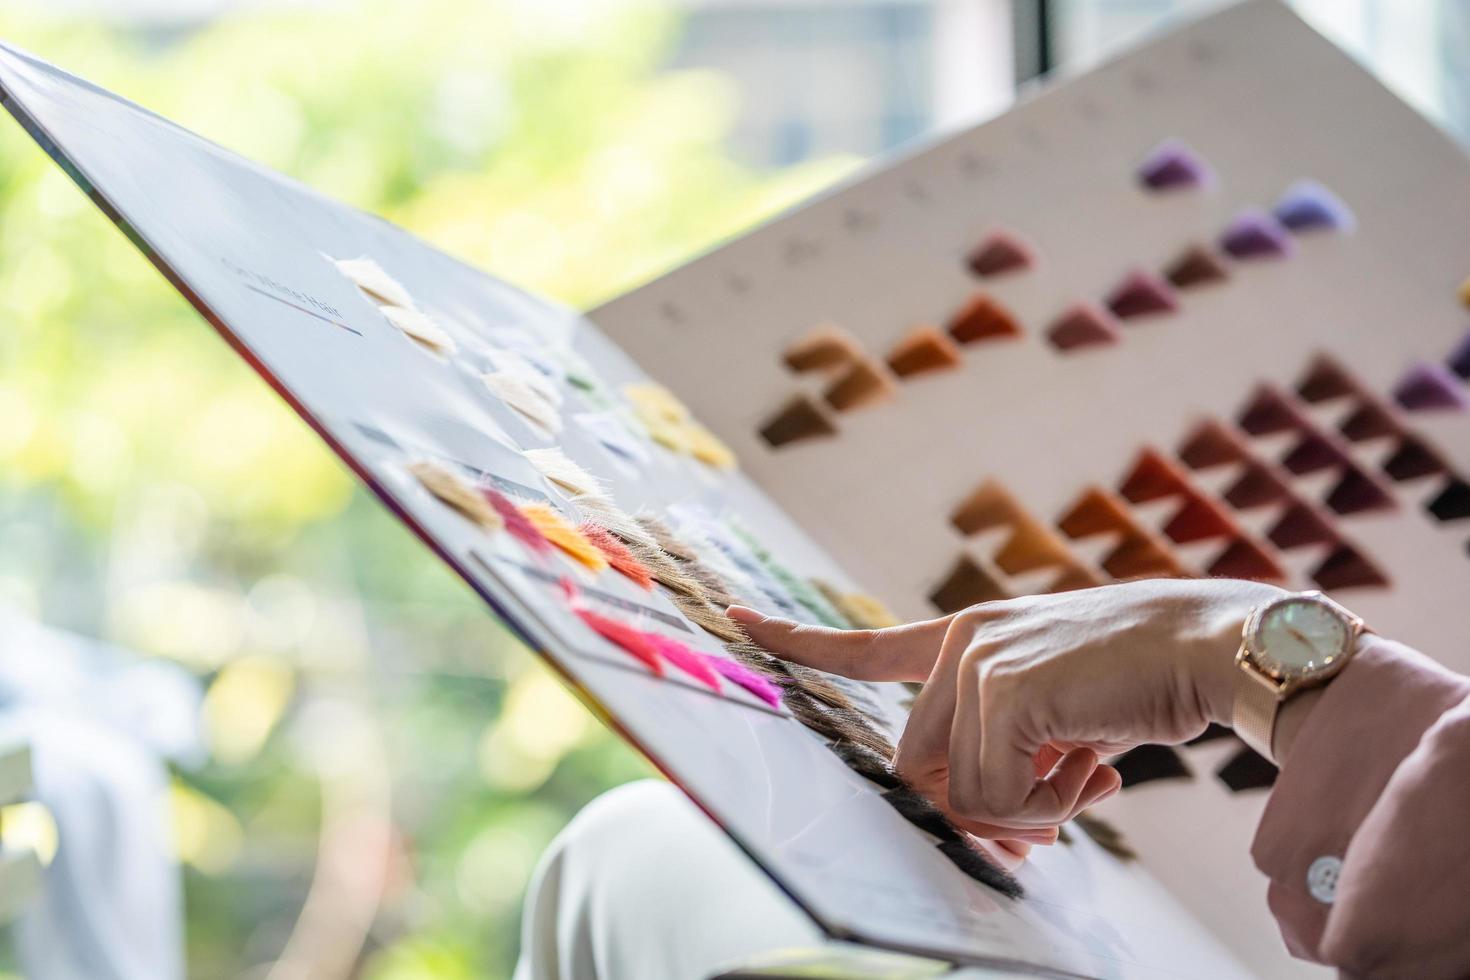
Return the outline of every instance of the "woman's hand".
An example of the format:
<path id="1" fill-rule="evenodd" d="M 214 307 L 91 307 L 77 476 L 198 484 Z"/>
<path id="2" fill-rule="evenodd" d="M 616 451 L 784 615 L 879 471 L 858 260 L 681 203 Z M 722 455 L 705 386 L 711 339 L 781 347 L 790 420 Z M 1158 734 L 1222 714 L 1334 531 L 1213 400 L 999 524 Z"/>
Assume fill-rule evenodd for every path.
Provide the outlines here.
<path id="1" fill-rule="evenodd" d="M 1148 580 L 1085 590 L 981 604 L 945 618 L 884 630 L 844 631 L 799 625 L 736 606 L 730 612 L 762 646 L 776 654 L 825 671 L 865 680 L 924 681 L 894 759 L 899 773 L 978 836 L 1035 840 L 1120 787 L 1119 774 L 1097 760 L 1144 743 L 1179 743 L 1200 734 L 1210 722 L 1229 724 L 1236 672 L 1232 662 L 1249 611 L 1283 594 L 1273 586 L 1233 580 Z"/>

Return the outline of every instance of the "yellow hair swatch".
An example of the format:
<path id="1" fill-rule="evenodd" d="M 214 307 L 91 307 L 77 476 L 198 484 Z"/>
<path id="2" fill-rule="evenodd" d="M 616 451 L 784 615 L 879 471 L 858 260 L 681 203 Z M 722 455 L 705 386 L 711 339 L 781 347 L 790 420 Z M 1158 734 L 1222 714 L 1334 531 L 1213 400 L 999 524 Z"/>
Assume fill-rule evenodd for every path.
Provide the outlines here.
<path id="1" fill-rule="evenodd" d="M 824 580 L 814 579 L 810 582 L 835 609 L 855 627 L 861 629 L 879 629 L 901 625 L 901 621 L 896 618 L 879 599 L 866 594 L 843 592 Z"/>
<path id="2" fill-rule="evenodd" d="M 683 429 L 688 442 L 688 452 L 696 458 L 713 467 L 726 470 L 734 469 L 737 461 L 735 454 L 717 437 L 700 423 L 691 420 Z"/>
<path id="3" fill-rule="evenodd" d="M 678 425 L 686 422 L 691 418 L 688 410 L 674 394 L 662 386 L 651 383 L 625 385 L 622 390 L 637 416 L 646 424 L 651 426 L 659 422 Z"/>
<path id="4" fill-rule="evenodd" d="M 608 568 L 608 562 L 600 550 L 563 516 L 546 504 L 536 502 L 518 503 L 518 508 L 531 524 L 549 541 L 570 557 L 593 572 L 600 572 Z"/>
<path id="5" fill-rule="evenodd" d="M 710 431 L 694 419 L 686 407 L 674 394 L 664 387 L 651 383 L 625 386 L 622 390 L 633 410 L 634 414 L 643 425 L 651 439 L 673 451 L 691 456 L 713 467 L 721 469 L 733 469 L 737 461 L 733 452 Z"/>

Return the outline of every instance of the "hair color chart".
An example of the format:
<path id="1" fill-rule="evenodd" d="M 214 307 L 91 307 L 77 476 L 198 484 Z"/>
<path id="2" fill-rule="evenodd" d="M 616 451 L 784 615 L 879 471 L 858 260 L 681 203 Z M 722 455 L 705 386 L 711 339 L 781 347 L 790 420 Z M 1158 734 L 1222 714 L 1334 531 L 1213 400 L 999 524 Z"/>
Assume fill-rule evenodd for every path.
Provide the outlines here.
<path id="1" fill-rule="evenodd" d="M 1463 670 L 1470 666 L 1457 610 L 1470 589 L 1470 171 L 1463 151 L 1282 5 L 1264 0 L 1234 6 L 1077 78 L 1049 86 L 1001 117 L 887 164 L 589 315 L 649 371 L 673 379 L 693 410 L 737 452 L 746 471 L 836 559 L 908 620 L 1014 595 L 1058 591 L 1143 576 L 1239 576 L 1329 592 L 1380 630 Z M 1273 927 L 1263 910 L 1219 907 L 1218 894 L 1259 895 L 1265 886 L 1244 857 L 1274 768 L 1227 736 L 1177 750 L 1147 748 L 1123 760 L 1126 791 L 1103 807 L 1152 870 L 1242 951 Z"/>
<path id="2" fill-rule="evenodd" d="M 1245 976 L 1268 919 L 1210 905 L 1208 895 L 1261 893 L 1246 854 L 1268 775 L 1230 737 L 1131 755 L 1119 764 L 1133 785 L 1103 814 L 1123 827 L 1080 821 L 1014 871 L 906 787 L 889 765 L 909 694 L 902 686 L 858 684 L 773 659 L 722 612 L 731 601 L 832 628 L 871 628 L 1003 597 L 1158 575 L 1231 575 L 1329 591 L 1380 629 L 1466 669 L 1452 612 L 1470 585 L 1470 235 L 1470 164 L 1451 143 L 1276 2 L 1252 0 L 1026 100 L 1007 115 L 895 161 L 583 317 L 467 267 L 404 231 L 258 166 L 29 55 L 0 45 L 0 93 L 8 110 L 218 331 L 381 499 L 607 722 L 674 781 L 831 936 L 890 949 L 1066 976 Z"/>
<path id="3" fill-rule="evenodd" d="M 962 962 L 989 963 L 1061 975 L 1245 975 L 1237 960 L 1093 820 L 1068 827 L 1069 840 L 1011 873 L 998 850 L 964 835 L 893 773 L 890 760 L 909 692 L 897 685 L 862 685 L 779 661 L 751 642 L 723 610 L 735 600 L 834 628 L 873 627 L 896 622 L 884 603 L 838 565 L 741 470 L 737 455 L 678 392 L 679 379 L 652 376 L 582 317 L 470 269 L 401 230 L 252 164 L 146 111 L 12 48 L 0 48 L 0 88 L 10 112 L 252 367 L 267 380 L 395 514 L 464 579 L 597 713 L 688 793 L 770 877 L 833 937 Z"/>

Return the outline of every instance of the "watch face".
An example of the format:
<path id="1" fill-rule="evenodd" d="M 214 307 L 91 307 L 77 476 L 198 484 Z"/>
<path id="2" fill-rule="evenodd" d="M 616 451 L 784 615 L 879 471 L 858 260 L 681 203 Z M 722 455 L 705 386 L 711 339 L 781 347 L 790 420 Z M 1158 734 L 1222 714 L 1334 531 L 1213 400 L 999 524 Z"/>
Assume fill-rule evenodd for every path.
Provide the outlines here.
<path id="1" fill-rule="evenodd" d="M 1252 652 L 1260 666 L 1284 679 L 1308 676 L 1329 666 L 1349 651 L 1354 637 L 1354 629 L 1346 617 L 1330 604 L 1310 597 L 1293 596 L 1273 604 L 1262 611 L 1254 632 Z"/>

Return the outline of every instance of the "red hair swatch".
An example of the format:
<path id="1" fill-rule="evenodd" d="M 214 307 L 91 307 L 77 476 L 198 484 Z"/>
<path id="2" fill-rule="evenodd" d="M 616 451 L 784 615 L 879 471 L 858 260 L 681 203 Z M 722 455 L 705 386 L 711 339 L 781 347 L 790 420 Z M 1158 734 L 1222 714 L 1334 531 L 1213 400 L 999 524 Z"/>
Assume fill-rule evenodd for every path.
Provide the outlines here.
<path id="1" fill-rule="evenodd" d="M 779 710 L 782 703 L 780 689 L 771 681 L 736 661 L 707 655 L 703 658 L 709 666 L 727 679 L 759 698 L 773 708 Z"/>
<path id="2" fill-rule="evenodd" d="M 658 649 L 643 631 L 575 604 L 572 609 L 583 622 L 606 639 L 614 643 L 647 666 L 651 672 L 660 677 L 665 676 L 662 658 Z"/>
<path id="3" fill-rule="evenodd" d="M 546 555 L 554 551 L 554 546 L 545 536 L 516 506 L 508 497 L 493 488 L 483 486 L 480 491 L 504 522 L 505 530 L 530 551 L 538 555 Z"/>
<path id="4" fill-rule="evenodd" d="M 718 694 L 724 692 L 720 676 L 711 665 L 706 657 L 675 639 L 651 632 L 646 632 L 645 637 L 666 660 L 685 673 L 695 678 Z"/>
<path id="5" fill-rule="evenodd" d="M 580 525 L 577 530 L 600 551 L 610 566 L 645 590 L 652 590 L 655 582 L 653 575 L 629 550 L 624 544 L 604 528 L 589 522 Z"/>

